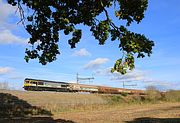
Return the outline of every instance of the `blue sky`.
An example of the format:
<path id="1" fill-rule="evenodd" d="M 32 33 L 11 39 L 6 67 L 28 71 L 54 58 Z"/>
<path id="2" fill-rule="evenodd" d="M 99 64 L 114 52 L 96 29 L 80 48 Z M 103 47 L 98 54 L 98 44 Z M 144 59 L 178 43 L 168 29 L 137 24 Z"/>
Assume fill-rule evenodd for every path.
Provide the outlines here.
<path id="1" fill-rule="evenodd" d="M 149 0 L 149 4 L 148 9 L 145 13 L 145 17 L 140 24 L 133 23 L 129 29 L 132 31 L 145 34 L 149 38 L 155 41 L 155 46 L 153 49 L 153 53 L 151 57 L 147 57 L 143 59 L 136 59 L 135 63 L 136 65 L 136 69 L 123 76 L 117 73 L 112 74 L 109 72 L 115 61 L 117 59 L 121 57 L 121 53 L 118 48 L 118 41 L 111 42 L 109 39 L 103 46 L 98 45 L 98 41 L 94 39 L 89 31 L 89 28 L 83 28 L 83 35 L 80 43 L 77 44 L 77 48 L 71 50 L 67 41 L 69 37 L 68 36 L 60 35 L 60 40 L 59 44 L 61 55 L 59 55 L 57 60 L 44 66 L 38 63 L 38 60 L 31 60 L 27 64 L 23 58 L 25 54 L 24 52 L 26 47 L 28 47 L 27 41 L 29 36 L 21 24 L 17 25 L 19 14 L 14 12 L 17 8 L 7 5 L 7 3 L 0 0 L 0 75 L 0 82 L 8 82 L 12 89 L 22 89 L 24 78 L 32 78 L 52 80 L 60 81 L 75 82 L 76 80 L 76 73 L 78 72 L 81 77 L 91 77 L 92 75 L 96 78 L 91 82 L 86 81 L 81 83 L 118 87 L 122 87 L 122 82 L 126 80 L 126 84 L 137 84 L 137 86 L 127 88 L 145 89 L 148 86 L 155 86 L 161 89 L 180 89 L 180 57 L 179 53 L 180 45 L 179 46 L 180 38 L 180 1 L 176 0 L 157 0 Z M 117 19 L 116 22 L 118 24 Z"/>

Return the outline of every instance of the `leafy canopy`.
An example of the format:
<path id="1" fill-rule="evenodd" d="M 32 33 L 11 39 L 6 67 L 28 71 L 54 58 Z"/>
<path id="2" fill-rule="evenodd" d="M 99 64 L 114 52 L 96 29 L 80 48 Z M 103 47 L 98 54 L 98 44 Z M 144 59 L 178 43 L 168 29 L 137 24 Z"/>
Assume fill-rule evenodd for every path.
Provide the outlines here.
<path id="1" fill-rule="evenodd" d="M 128 69 L 131 70 L 135 67 L 134 64 L 134 57 L 141 58 L 145 57 L 147 54 L 149 57 L 152 52 L 152 47 L 154 46 L 154 42 L 145 37 L 144 35 L 132 32 L 126 28 L 131 25 L 132 22 L 136 22 L 139 23 L 144 17 L 144 13 L 147 8 L 148 4 L 148 0 L 7 0 L 9 4 L 13 6 L 17 6 L 21 16 L 21 20 L 24 24 L 25 21 L 25 28 L 30 35 L 30 39 L 28 43 L 33 47 L 29 49 L 26 47 L 26 54 L 25 59 L 27 63 L 31 59 L 38 59 L 41 64 L 45 65 L 49 62 L 55 61 L 57 56 L 60 52 L 58 47 L 59 35 L 59 30 L 64 31 L 64 35 L 72 35 L 72 38 L 68 40 L 69 45 L 73 48 L 75 48 L 77 43 L 80 41 L 82 34 L 82 30 L 76 28 L 78 24 L 82 24 L 89 27 L 92 34 L 99 42 L 100 46 L 106 43 L 104 42 L 110 37 L 112 41 L 116 40 L 119 41 L 119 47 L 122 52 L 122 58 L 118 59 L 112 69 L 112 72 L 116 71 L 122 73 L 120 74 L 125 74 Z M 118 21 L 126 20 L 126 25 L 118 24 L 120 25 L 115 24 L 112 20 L 109 15 L 109 9 L 114 9 L 115 16 L 120 20 Z M 26 7 L 31 11 L 29 15 L 25 16 L 24 11 L 22 5 Z M 98 19 L 99 14 L 104 14 L 105 19 Z"/>

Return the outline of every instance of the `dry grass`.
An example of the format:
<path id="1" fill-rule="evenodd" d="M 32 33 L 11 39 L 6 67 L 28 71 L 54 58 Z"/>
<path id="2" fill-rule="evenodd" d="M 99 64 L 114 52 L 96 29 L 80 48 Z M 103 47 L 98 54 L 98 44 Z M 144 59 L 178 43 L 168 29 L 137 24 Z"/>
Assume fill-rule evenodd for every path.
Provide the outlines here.
<path id="1" fill-rule="evenodd" d="M 79 112 L 63 113 L 57 114 L 53 117 L 57 118 L 60 117 L 64 119 L 72 120 L 78 123 L 127 123 L 125 122 L 130 123 L 180 123 L 177 121 L 180 121 L 179 116 L 180 118 L 180 104 L 178 103 L 164 103 L 160 104 L 145 104 L 141 105 L 137 104 L 121 106 L 113 107 L 110 108 L 105 110 L 91 111 Z M 166 118 L 170 118 L 172 119 L 168 122 L 164 122 L 150 121 L 154 118 L 159 118 L 163 120 L 166 120 Z M 137 117 L 138 118 L 147 118 L 146 122 L 142 122 L 140 121 L 136 122 Z"/>
<path id="2" fill-rule="evenodd" d="M 51 112 L 56 120 L 60 118 L 67 120 L 74 121 L 78 123 L 85 123 L 83 122 L 92 123 L 90 122 L 99 123 L 111 123 L 116 122 L 118 123 L 127 121 L 134 121 L 135 118 L 149 117 L 154 118 L 161 118 L 163 117 L 176 118 L 180 117 L 179 91 L 170 91 L 163 95 L 159 96 L 159 92 L 153 93 L 155 92 L 149 92 L 149 95 L 144 97 L 129 95 L 130 96 L 118 95 L 107 95 L 87 94 L 71 93 L 49 92 L 36 92 L 18 91 L 14 91 L 0 90 L 0 93 L 8 93 L 14 95 L 20 99 L 25 101 L 33 106 L 37 106 L 41 108 Z M 165 120 L 163 119 L 157 119 L 160 120 Z M 151 103 L 152 101 L 153 99 L 153 103 Z M 128 122 L 126 123 L 132 123 Z"/>
<path id="3" fill-rule="evenodd" d="M 50 92 L 36 92 L 18 91 L 13 91 L 1 90 L 0 93 L 2 92 L 5 93 L 9 93 L 23 100 L 25 100 L 32 105 L 42 107 L 40 108 L 46 109 L 52 112 L 52 113 L 63 112 L 85 110 L 92 110 L 96 109 L 100 107 L 102 108 L 106 108 L 107 107 L 106 104 L 109 103 L 105 99 L 98 95 L 92 94 L 88 94 L 70 93 Z"/>
<path id="4" fill-rule="evenodd" d="M 167 92 L 166 93 L 164 96 L 164 97 L 166 101 L 175 102 L 180 102 L 180 90 L 171 90 Z"/>

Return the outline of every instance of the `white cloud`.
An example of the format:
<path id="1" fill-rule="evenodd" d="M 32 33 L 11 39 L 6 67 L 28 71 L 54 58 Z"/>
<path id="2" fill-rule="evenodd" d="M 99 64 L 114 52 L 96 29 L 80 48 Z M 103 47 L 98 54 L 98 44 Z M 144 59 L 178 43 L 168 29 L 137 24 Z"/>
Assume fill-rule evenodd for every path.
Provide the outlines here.
<path id="1" fill-rule="evenodd" d="M 113 73 L 111 76 L 111 80 L 114 81 L 112 80 L 119 82 L 124 82 L 122 81 L 129 82 L 137 82 L 139 83 L 138 86 L 142 84 L 143 84 L 145 88 L 149 86 L 153 86 L 160 90 L 166 90 L 172 88 L 174 88 L 172 84 L 173 82 L 166 81 L 160 80 L 158 80 L 154 78 L 150 78 L 146 75 L 148 75 L 148 71 L 138 70 L 132 70 L 134 71 L 129 71 L 127 74 L 123 75 L 122 75 L 118 73 Z"/>
<path id="2" fill-rule="evenodd" d="M 143 83 L 148 87 L 149 86 L 156 86 L 169 88 L 173 88 L 173 86 L 174 82 L 166 81 L 154 79 L 146 79 L 142 81 L 144 82 Z"/>
<path id="3" fill-rule="evenodd" d="M 105 69 L 98 69 L 95 71 L 95 75 L 102 76 L 110 76 L 114 73 L 111 73 L 111 68 L 107 68 Z"/>
<path id="4" fill-rule="evenodd" d="M 12 72 L 12 68 L 8 67 L 0 67 L 0 75 L 7 74 L 11 72 Z"/>
<path id="5" fill-rule="evenodd" d="M 12 34 L 10 30 L 2 30 L 4 31 L 0 31 L 0 44 L 10 44 L 14 43 L 23 44 L 27 43 L 27 39 L 17 36 L 13 34 Z"/>
<path id="6" fill-rule="evenodd" d="M 0 1 L 0 44 L 10 44 L 14 43 L 21 44 L 25 44 L 27 41 L 28 40 L 19 36 L 17 36 L 12 33 L 13 29 L 16 29 L 17 28 L 17 24 L 14 23 L 17 23 L 12 20 L 15 20 L 18 15 L 18 11 L 16 15 L 17 6 L 16 8 L 16 6 L 12 6 L 6 2 L 5 2 L 1 0 Z M 8 19 L 11 19 L 11 21 L 8 21 Z"/>
<path id="7" fill-rule="evenodd" d="M 19 16 L 18 11 L 16 15 L 17 6 L 16 8 L 16 6 L 12 6 L 6 2 L 5 2 L 1 0 L 0 1 L 0 30 L 11 29 L 15 28 L 15 27 L 18 25 L 14 23 L 16 22 L 10 21 L 9 23 L 8 19 L 10 18 Z M 11 19 L 11 20 L 15 20 L 13 19 L 15 18 Z"/>
<path id="8" fill-rule="evenodd" d="M 91 56 L 91 53 L 89 52 L 84 48 L 82 48 L 82 49 L 74 51 L 73 56 Z"/>
<path id="9" fill-rule="evenodd" d="M 142 83 L 143 83 L 145 88 L 149 87 L 150 86 L 156 87 L 157 89 L 162 91 L 170 89 L 177 89 L 173 86 L 174 82 L 160 80 L 152 79 L 148 79 L 148 78 L 142 81 Z M 179 88 L 180 86 L 178 87 L 176 88 Z"/>
<path id="10" fill-rule="evenodd" d="M 98 69 L 95 71 L 95 75 L 97 76 L 101 76 L 106 77 L 111 81 L 116 82 L 129 82 L 133 83 L 136 82 L 137 86 L 139 86 L 143 85 L 144 89 L 145 88 L 149 86 L 153 86 L 160 90 L 177 89 L 179 89 L 180 87 L 180 82 L 172 82 L 168 81 L 160 80 L 154 78 L 150 78 L 147 76 L 151 73 L 148 71 L 137 69 L 136 69 L 132 71 L 128 71 L 127 74 L 123 75 L 120 75 L 122 74 L 116 72 L 112 73 L 111 72 L 111 68 L 107 68 L 105 69 Z"/>
<path id="11" fill-rule="evenodd" d="M 103 64 L 107 63 L 109 60 L 108 58 L 98 58 L 96 59 L 91 61 L 84 66 L 85 69 L 97 69 L 98 68 Z"/>
<path id="12" fill-rule="evenodd" d="M 111 68 L 108 68 L 104 69 L 99 69 L 95 71 L 96 76 L 97 75 L 104 76 L 108 76 L 111 81 L 120 81 L 118 82 L 127 81 L 144 81 L 146 78 L 147 71 L 140 70 L 136 69 L 132 71 L 126 71 L 128 72 L 124 75 L 121 74 L 117 72 L 111 73 Z"/>
<path id="13" fill-rule="evenodd" d="M 17 7 L 14 7 L 10 5 L 7 3 L 5 3 L 1 0 L 0 1 L 0 17 L 1 15 L 0 19 L 0 23 L 5 22 L 3 21 L 7 21 L 6 20 L 10 15 L 14 15 Z"/>
<path id="14" fill-rule="evenodd" d="M 136 69 L 132 71 L 126 71 L 128 72 L 124 75 L 119 74 L 121 73 L 115 72 L 114 72 L 111 78 L 111 80 L 126 81 L 140 81 L 145 80 L 146 74 L 145 76 L 146 72 L 147 71 L 138 70 Z"/>

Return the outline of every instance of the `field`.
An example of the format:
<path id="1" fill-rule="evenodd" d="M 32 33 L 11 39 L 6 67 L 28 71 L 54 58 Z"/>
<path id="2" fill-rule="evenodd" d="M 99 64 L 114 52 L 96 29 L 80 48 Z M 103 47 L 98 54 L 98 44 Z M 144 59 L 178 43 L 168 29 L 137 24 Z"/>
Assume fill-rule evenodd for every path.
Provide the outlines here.
<path id="1" fill-rule="evenodd" d="M 180 103 L 179 92 L 174 92 L 167 93 L 164 97 L 160 96 L 156 93 L 152 92 L 146 97 L 141 97 L 136 95 L 132 96 L 124 94 L 120 96 L 118 95 L 106 95 L 74 93 L 45 92 L 36 92 L 16 91 L 0 90 L 0 123 L 22 123 L 32 123 L 30 122 L 39 123 L 100 123 L 147 123 L 180 123 Z"/>

